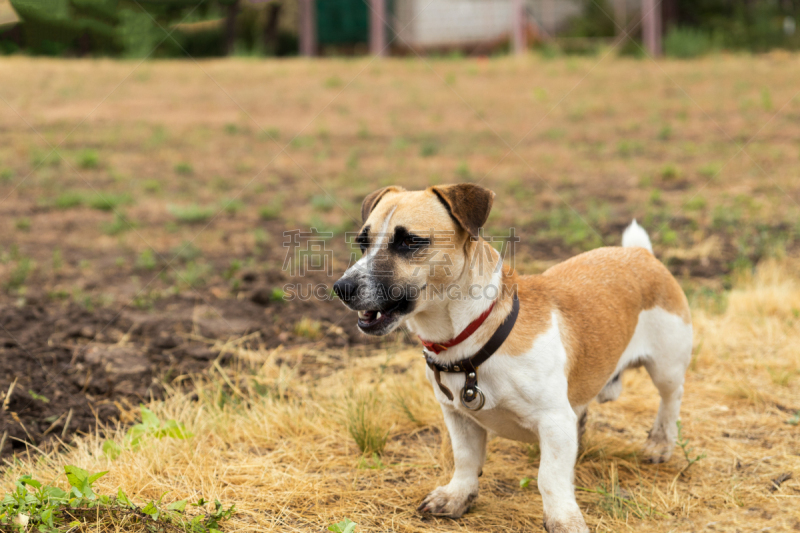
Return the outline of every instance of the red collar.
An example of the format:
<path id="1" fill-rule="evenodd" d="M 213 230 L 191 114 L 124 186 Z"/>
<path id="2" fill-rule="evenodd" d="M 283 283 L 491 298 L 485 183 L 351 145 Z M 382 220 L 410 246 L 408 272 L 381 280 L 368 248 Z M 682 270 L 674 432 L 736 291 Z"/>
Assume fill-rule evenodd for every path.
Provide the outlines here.
<path id="1" fill-rule="evenodd" d="M 469 337 L 480 327 L 491 312 L 496 302 L 496 300 L 486 311 L 468 325 L 457 337 L 442 343 L 435 343 L 423 340 L 420 336 L 420 340 L 425 347 L 436 354 L 438 354 L 442 351 L 459 344 Z"/>

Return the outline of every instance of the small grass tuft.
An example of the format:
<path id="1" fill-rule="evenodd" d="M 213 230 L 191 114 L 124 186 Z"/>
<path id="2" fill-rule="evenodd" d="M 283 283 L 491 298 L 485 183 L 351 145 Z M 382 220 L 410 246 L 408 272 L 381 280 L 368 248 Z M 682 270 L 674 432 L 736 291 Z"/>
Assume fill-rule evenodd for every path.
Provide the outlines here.
<path id="1" fill-rule="evenodd" d="M 126 193 L 119 194 L 103 193 L 98 193 L 89 197 L 87 203 L 91 208 L 104 211 L 112 211 L 123 205 L 126 205 L 132 203 L 132 199 L 130 195 Z"/>
<path id="2" fill-rule="evenodd" d="M 15 229 L 26 232 L 31 230 L 31 222 L 30 218 L 26 217 L 22 217 L 15 220 Z"/>
<path id="3" fill-rule="evenodd" d="M 422 142 L 420 149 L 419 155 L 422 157 L 430 157 L 435 155 L 439 152 L 439 147 L 438 143 L 434 140 L 427 140 Z"/>
<path id="4" fill-rule="evenodd" d="M 282 210 L 282 203 L 280 199 L 275 198 L 268 205 L 260 207 L 258 212 L 261 219 L 266 221 L 271 220 L 275 220 L 280 218 Z"/>
<path id="5" fill-rule="evenodd" d="M 215 213 L 215 209 L 210 206 L 201 206 L 195 203 L 186 206 L 170 205 L 168 207 L 169 213 L 178 221 L 182 223 L 189 223 L 189 224 L 205 222 L 211 219 Z"/>
<path id="6" fill-rule="evenodd" d="M 388 438 L 389 430 L 385 425 L 382 406 L 382 402 L 377 398 L 374 391 L 351 394 L 346 404 L 345 419 L 347 430 L 363 455 L 369 456 L 374 454 L 380 456 L 384 449 Z"/>
<path id="7" fill-rule="evenodd" d="M 99 155 L 97 151 L 92 149 L 82 150 L 78 155 L 77 162 L 79 167 L 83 169 L 95 169 L 99 167 L 100 160 Z"/>
<path id="8" fill-rule="evenodd" d="M 311 198 L 310 202 L 314 210 L 324 212 L 329 212 L 335 207 L 336 203 L 333 198 L 326 194 L 322 194 L 320 195 L 316 195 Z"/>
<path id="9" fill-rule="evenodd" d="M 179 162 L 174 166 L 174 170 L 176 174 L 187 176 L 192 175 L 194 172 L 193 166 L 187 162 Z"/>

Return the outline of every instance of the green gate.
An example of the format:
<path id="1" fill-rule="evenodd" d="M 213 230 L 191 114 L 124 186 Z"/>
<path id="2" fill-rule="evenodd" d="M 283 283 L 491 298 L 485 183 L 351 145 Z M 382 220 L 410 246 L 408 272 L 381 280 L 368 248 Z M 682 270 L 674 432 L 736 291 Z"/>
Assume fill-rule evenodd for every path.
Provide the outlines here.
<path id="1" fill-rule="evenodd" d="M 369 36 L 369 10 L 366 4 L 366 0 L 316 0 L 316 10 L 317 38 L 320 45 L 334 44 L 332 45 L 367 43 Z"/>

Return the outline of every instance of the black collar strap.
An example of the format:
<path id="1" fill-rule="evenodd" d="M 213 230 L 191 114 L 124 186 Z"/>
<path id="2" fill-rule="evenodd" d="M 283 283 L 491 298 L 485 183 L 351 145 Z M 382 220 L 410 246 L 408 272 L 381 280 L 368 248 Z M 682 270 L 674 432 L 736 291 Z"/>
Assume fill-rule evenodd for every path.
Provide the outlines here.
<path id="1" fill-rule="evenodd" d="M 461 397 L 462 404 L 468 409 L 476 411 L 483 407 L 485 400 L 483 393 L 477 386 L 478 375 L 477 368 L 496 352 L 509 336 L 514 326 L 519 313 L 520 304 L 517 295 L 514 293 L 512 309 L 508 316 L 483 347 L 473 356 L 445 365 L 435 362 L 428 351 L 423 348 L 423 354 L 429 367 L 433 370 L 437 384 L 445 396 L 452 401 L 454 397 L 450 389 L 441 382 L 440 372 L 453 372 L 465 374 L 465 385 L 462 390 Z"/>

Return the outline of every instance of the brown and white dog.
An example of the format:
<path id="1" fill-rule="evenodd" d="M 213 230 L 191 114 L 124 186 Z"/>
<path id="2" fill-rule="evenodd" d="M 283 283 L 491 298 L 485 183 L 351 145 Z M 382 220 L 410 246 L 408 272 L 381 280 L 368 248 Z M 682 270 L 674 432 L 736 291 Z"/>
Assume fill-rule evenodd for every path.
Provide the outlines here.
<path id="1" fill-rule="evenodd" d="M 451 482 L 432 491 L 419 506 L 420 512 L 457 518 L 464 514 L 478 495 L 479 479 L 485 458 L 488 432 L 519 441 L 539 443 L 542 457 L 537 483 L 543 499 L 545 528 L 552 533 L 589 531 L 574 497 L 573 474 L 582 426 L 589 401 L 613 401 L 621 393 L 621 374 L 628 368 L 644 365 L 661 395 L 661 403 L 644 451 L 652 462 L 668 461 L 674 447 L 685 372 L 691 358 L 692 329 L 687 298 L 668 270 L 654 257 L 648 235 L 635 221 L 623 232 L 622 247 L 606 247 L 583 253 L 534 276 L 518 276 L 479 233 L 491 210 L 494 193 L 475 184 L 430 187 L 423 191 L 406 191 L 399 187 L 387 187 L 371 193 L 362 204 L 363 227 L 357 240 L 364 254 L 333 287 L 348 308 L 359 311 L 358 327 L 366 334 L 384 335 L 403 325 L 429 343 L 447 343 L 475 324 L 480 325 L 462 341 L 428 357 L 436 364 L 447 365 L 471 357 L 489 341 L 511 313 L 515 294 L 520 302 L 514 326 L 497 351 L 479 367 L 480 387 L 486 403 L 478 410 L 443 390 L 465 391 L 466 374 L 426 370 L 452 440 L 455 468 Z M 475 322 L 490 309 L 484 320 Z"/>

